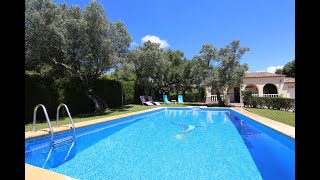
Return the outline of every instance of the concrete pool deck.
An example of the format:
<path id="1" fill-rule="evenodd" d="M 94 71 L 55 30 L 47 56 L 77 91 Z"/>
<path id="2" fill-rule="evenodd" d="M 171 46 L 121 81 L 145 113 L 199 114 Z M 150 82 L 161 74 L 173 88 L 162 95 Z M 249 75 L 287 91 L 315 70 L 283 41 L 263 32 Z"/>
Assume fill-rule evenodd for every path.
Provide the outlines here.
<path id="1" fill-rule="evenodd" d="M 68 176 L 61 174 L 45 169 L 34 166 L 27 164 L 25 164 L 25 179 L 36 180 L 75 180 L 75 178 L 72 178 Z"/>
<path id="2" fill-rule="evenodd" d="M 295 127 L 290 126 L 286 124 L 272 120 L 250 112 L 240 107 L 225 108 L 227 109 L 231 109 L 258 122 L 267 126 L 285 135 L 295 139 Z M 75 179 L 64 175 L 44 169 L 27 164 L 25 164 L 25 179 L 53 179 L 64 180 Z M 165 106 L 156 108 L 140 111 L 124 114 L 107 117 L 92 120 L 81 122 L 75 123 L 75 127 L 78 128 L 95 124 L 114 120 L 120 118 L 126 117 L 151 111 L 159 109 L 166 108 Z M 25 140 L 37 138 L 43 136 L 49 135 L 50 133 L 49 127 L 45 129 L 41 129 L 34 132 L 29 131 L 25 133 Z M 53 127 L 54 133 L 66 131 L 71 129 L 71 124 L 67 125 L 63 125 L 59 127 Z M 221 107 L 207 107 L 210 108 L 217 108 L 221 109 Z M 184 107 L 174 107 L 177 108 L 186 108 Z"/>

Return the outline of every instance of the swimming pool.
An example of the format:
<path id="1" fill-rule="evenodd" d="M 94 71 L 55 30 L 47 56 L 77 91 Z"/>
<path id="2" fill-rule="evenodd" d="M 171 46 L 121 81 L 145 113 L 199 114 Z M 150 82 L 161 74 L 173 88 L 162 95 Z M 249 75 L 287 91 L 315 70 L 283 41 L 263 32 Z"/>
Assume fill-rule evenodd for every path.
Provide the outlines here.
<path id="1" fill-rule="evenodd" d="M 62 148 L 53 152 L 45 165 L 50 142 L 50 137 L 45 137 L 25 141 L 25 162 L 46 169 L 79 179 L 295 179 L 295 157 L 294 140 L 230 109 L 203 108 L 199 109 L 187 108 L 164 108 L 145 113 L 76 129 L 76 142 L 65 161 L 64 159 L 69 147 Z M 56 135 L 60 138 L 70 136 L 69 132 Z"/>

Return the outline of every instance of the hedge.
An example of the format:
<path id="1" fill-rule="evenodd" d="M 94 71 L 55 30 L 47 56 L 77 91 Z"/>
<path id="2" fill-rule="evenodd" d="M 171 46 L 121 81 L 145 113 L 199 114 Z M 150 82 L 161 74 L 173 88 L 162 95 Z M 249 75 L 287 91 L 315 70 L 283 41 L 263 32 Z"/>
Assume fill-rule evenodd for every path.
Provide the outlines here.
<path id="1" fill-rule="evenodd" d="M 25 123 L 33 122 L 32 121 L 33 115 L 33 111 L 36 105 L 39 104 L 43 104 L 46 108 L 50 118 L 53 114 L 55 114 L 56 109 L 59 104 L 59 94 L 57 90 L 57 88 L 54 84 L 52 79 L 48 77 L 43 77 L 39 75 L 33 75 L 25 74 Z M 38 120 L 42 120 L 45 121 L 45 117 L 41 107 L 39 108 L 37 112 L 37 117 L 38 121 L 36 122 L 41 122 Z M 51 121 L 53 117 L 51 117 Z"/>
<path id="2" fill-rule="evenodd" d="M 134 103 L 134 86 L 135 82 L 133 81 L 122 81 L 121 83 L 123 88 L 124 94 L 124 104 L 130 104 Z"/>
<path id="3" fill-rule="evenodd" d="M 105 79 L 97 79 L 93 89 L 96 94 L 101 98 L 102 98 L 109 108 L 111 108 L 118 107 L 122 105 L 122 86 L 120 82 L 115 80 Z"/>
<path id="4" fill-rule="evenodd" d="M 269 109 L 285 110 L 286 111 L 292 109 L 294 112 L 295 110 L 295 99 L 286 98 L 280 97 L 253 97 L 251 91 L 247 90 L 242 90 L 241 93 L 243 100 L 244 105 L 247 106 L 255 108 L 262 108 L 266 107 Z"/>
<path id="5" fill-rule="evenodd" d="M 267 107 L 268 109 L 272 109 L 283 110 L 287 111 L 291 109 L 295 110 L 295 99 L 286 98 L 278 97 L 252 97 L 250 106 L 251 105 L 253 107 L 257 107 L 262 108 Z"/>
<path id="6" fill-rule="evenodd" d="M 203 88 L 201 88 L 199 92 L 185 92 L 185 96 L 183 97 L 183 101 L 186 102 L 203 102 L 205 99 L 205 89 Z M 170 92 L 170 95 L 168 97 L 169 100 L 177 100 L 178 98 L 177 94 L 171 94 Z"/>
<path id="7" fill-rule="evenodd" d="M 85 89 L 81 86 L 81 83 L 79 79 L 75 78 L 70 78 L 72 79 L 67 79 L 59 83 L 56 83 L 60 86 L 58 89 L 60 96 L 60 102 L 61 102 L 65 103 L 68 107 L 72 115 L 85 113 L 89 113 L 94 111 L 94 106 L 91 100 L 87 97 Z"/>
<path id="8" fill-rule="evenodd" d="M 67 104 L 68 107 L 72 116 L 78 114 L 94 112 L 94 106 L 91 100 L 87 96 L 84 89 L 81 85 L 80 79 L 74 78 L 68 78 L 54 79 L 50 77 L 45 77 L 35 74 L 25 74 L 25 124 L 32 122 L 33 117 L 33 113 L 34 107 L 38 104 L 42 104 L 46 107 L 50 120 L 54 120 L 56 115 L 56 109 L 60 102 Z M 110 108 L 117 107 L 122 105 L 122 85 L 124 88 L 124 103 L 132 103 L 133 99 L 133 88 L 134 82 L 120 82 L 115 80 L 111 80 L 103 78 L 99 78 L 96 82 L 93 89 L 98 96 L 101 97 Z M 37 122 L 45 121 L 45 117 L 43 112 L 41 108 L 37 111 Z M 61 110 L 62 117 L 65 113 Z"/>
<path id="9" fill-rule="evenodd" d="M 252 92 L 249 90 L 242 90 L 241 93 L 242 98 L 244 105 L 245 106 L 250 104 L 251 102 Z"/>

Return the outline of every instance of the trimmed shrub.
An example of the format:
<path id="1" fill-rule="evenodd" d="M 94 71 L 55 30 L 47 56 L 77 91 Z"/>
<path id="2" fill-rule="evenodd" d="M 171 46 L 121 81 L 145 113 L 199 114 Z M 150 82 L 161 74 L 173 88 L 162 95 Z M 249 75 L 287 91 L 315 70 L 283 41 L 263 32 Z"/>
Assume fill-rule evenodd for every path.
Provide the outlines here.
<path id="1" fill-rule="evenodd" d="M 56 116 L 52 117 L 52 115 L 56 113 L 56 109 L 59 103 L 59 95 L 56 87 L 53 82 L 53 79 L 49 77 L 44 77 L 39 75 L 33 74 L 34 75 L 26 74 L 25 75 L 25 122 L 26 124 L 32 122 L 33 118 L 33 111 L 36 105 L 41 104 L 45 106 L 50 118 L 50 114 L 51 116 L 51 121 Z M 42 108 L 40 107 L 37 112 L 37 122 L 46 122 L 44 114 Z"/>
<path id="2" fill-rule="evenodd" d="M 183 101 L 186 102 L 202 102 L 204 100 L 205 96 L 205 90 L 206 89 L 202 88 L 197 92 L 198 91 L 189 92 L 185 92 L 185 96 L 183 96 Z M 168 99 L 170 100 L 174 99 L 172 100 L 176 100 L 178 99 L 178 95 L 175 93 L 170 93 L 170 95 L 168 95 Z"/>
<path id="3" fill-rule="evenodd" d="M 262 108 L 264 103 L 264 100 L 261 98 L 256 98 L 252 96 L 251 99 L 251 103 L 254 108 Z"/>
<path id="4" fill-rule="evenodd" d="M 271 97 L 264 97 L 264 104 L 269 110 L 272 106 L 273 108 L 273 103 L 272 99 L 274 98 Z"/>
<path id="5" fill-rule="evenodd" d="M 81 81 L 77 78 L 73 78 L 64 80 L 59 83 L 60 87 L 61 88 L 58 88 L 60 96 L 61 102 L 65 103 L 67 105 L 72 116 L 78 114 L 94 112 L 94 106 L 92 102 L 89 98 L 86 93 L 86 91 L 81 85 Z"/>
<path id="6" fill-rule="evenodd" d="M 245 107 L 246 106 L 250 105 L 253 103 L 251 102 L 252 92 L 249 90 L 242 90 L 241 92 L 241 96 Z"/>
<path id="7" fill-rule="evenodd" d="M 121 84 L 123 88 L 124 94 L 124 104 L 129 104 L 134 103 L 134 83 L 136 82 L 132 81 L 122 81 Z"/>
<path id="8" fill-rule="evenodd" d="M 145 95 L 143 86 L 139 84 L 135 81 L 134 84 L 134 103 L 138 104 L 142 104 L 140 99 L 139 97 L 143 95 Z"/>
<path id="9" fill-rule="evenodd" d="M 120 107 L 122 104 L 122 86 L 120 82 L 119 81 L 102 78 L 98 78 L 96 82 L 93 89 L 96 94 L 101 98 L 102 98 L 109 108 Z"/>
<path id="10" fill-rule="evenodd" d="M 256 98 L 251 97 L 249 101 L 250 106 L 254 108 L 257 108 L 258 102 Z"/>
<path id="11" fill-rule="evenodd" d="M 251 107 L 257 107 L 262 108 L 266 107 L 269 109 L 285 110 L 286 111 L 290 109 L 295 110 L 295 99 L 286 98 L 276 97 L 278 98 L 268 97 L 251 97 L 251 100 L 249 104 L 247 104 Z"/>
<path id="12" fill-rule="evenodd" d="M 81 86 L 81 82 L 77 77 L 54 79 L 51 77 L 46 77 L 35 74 L 25 74 L 25 123 L 30 123 L 33 119 L 33 109 L 38 104 L 42 104 L 46 107 L 49 117 L 53 121 L 56 117 L 56 109 L 60 103 L 66 103 L 72 116 L 78 114 L 94 112 L 94 106 L 92 102 L 88 97 L 85 89 Z M 96 82 L 93 89 L 98 96 L 103 99 L 109 108 L 117 107 L 122 105 L 122 86 L 124 86 L 124 98 L 125 102 L 130 103 L 133 101 L 133 82 L 127 82 L 121 83 L 115 80 L 111 80 L 104 78 L 99 78 Z M 37 113 L 37 122 L 46 122 L 45 117 L 41 107 Z M 67 115 L 66 114 L 63 107 L 61 111 L 61 116 Z"/>

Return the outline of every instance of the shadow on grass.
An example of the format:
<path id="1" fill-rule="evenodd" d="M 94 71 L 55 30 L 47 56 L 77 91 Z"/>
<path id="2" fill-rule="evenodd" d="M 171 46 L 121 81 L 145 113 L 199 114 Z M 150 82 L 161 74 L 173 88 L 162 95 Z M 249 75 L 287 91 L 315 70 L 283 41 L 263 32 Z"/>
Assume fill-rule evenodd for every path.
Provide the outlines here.
<path id="1" fill-rule="evenodd" d="M 110 109 L 103 112 L 95 112 L 81 114 L 73 115 L 72 114 L 72 118 L 88 118 L 96 116 L 103 116 L 116 112 L 123 112 L 130 111 L 130 108 L 135 107 L 132 105 L 125 105 L 124 107 L 110 108 Z M 45 123 L 47 122 L 46 119 L 37 119 L 37 122 L 35 123 Z M 60 117 L 60 119 L 68 118 L 69 117 L 65 114 L 67 113 L 62 113 Z M 52 118 L 49 119 L 52 121 L 54 120 L 55 122 L 55 116 L 52 120 Z M 30 124 L 30 122 L 26 122 L 25 125 Z M 32 125 L 32 122 L 31 123 Z"/>
<path id="2" fill-rule="evenodd" d="M 86 118 L 96 116 L 102 116 L 110 114 L 114 112 L 125 112 L 130 110 L 127 110 L 133 107 L 132 105 L 128 105 L 124 106 L 122 109 L 122 107 L 114 108 L 111 109 L 110 107 L 110 109 L 103 112 L 97 112 L 82 114 L 75 115 L 74 118 Z"/>

